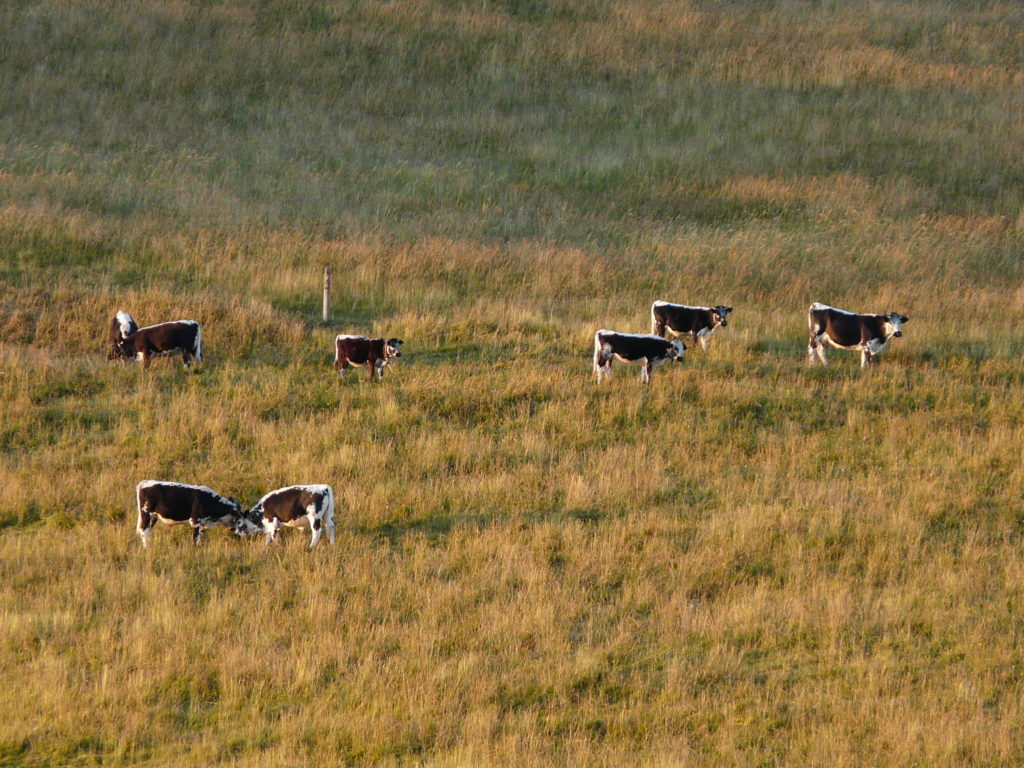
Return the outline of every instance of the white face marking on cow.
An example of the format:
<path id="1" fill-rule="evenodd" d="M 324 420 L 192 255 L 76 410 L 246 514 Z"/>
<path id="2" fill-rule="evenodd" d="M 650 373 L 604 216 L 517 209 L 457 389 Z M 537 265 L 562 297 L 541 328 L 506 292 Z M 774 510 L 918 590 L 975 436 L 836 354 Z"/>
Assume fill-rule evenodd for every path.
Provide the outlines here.
<path id="1" fill-rule="evenodd" d="M 891 313 L 886 324 L 886 331 L 887 337 L 902 337 L 902 325 L 907 319 L 897 313 Z"/>
<path id="2" fill-rule="evenodd" d="M 122 311 L 118 311 L 115 316 L 119 326 L 120 333 L 123 338 L 128 336 L 131 331 L 131 327 L 134 322 L 132 318 L 129 314 Z"/>

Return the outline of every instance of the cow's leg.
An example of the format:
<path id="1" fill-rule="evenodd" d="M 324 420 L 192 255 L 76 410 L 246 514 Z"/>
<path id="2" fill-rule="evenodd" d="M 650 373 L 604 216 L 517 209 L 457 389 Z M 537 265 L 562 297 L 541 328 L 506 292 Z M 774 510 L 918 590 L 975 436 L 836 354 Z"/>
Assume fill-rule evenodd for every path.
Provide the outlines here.
<path id="1" fill-rule="evenodd" d="M 809 339 L 807 350 L 808 356 L 808 365 L 814 366 L 817 355 L 817 343 L 815 338 L 812 334 Z"/>
<path id="2" fill-rule="evenodd" d="M 310 547 L 308 548 L 312 549 L 318 544 L 323 534 L 323 522 L 314 512 L 310 512 L 306 515 L 309 520 L 312 533 Z"/>
<path id="3" fill-rule="evenodd" d="M 204 529 L 200 521 L 192 517 L 189 522 L 192 529 L 192 538 L 193 544 L 198 544 L 202 538 Z"/>
<path id="4" fill-rule="evenodd" d="M 641 379 L 642 383 L 650 384 L 653 367 L 651 361 L 645 358 L 641 363 Z"/>
<path id="5" fill-rule="evenodd" d="M 276 518 L 272 520 L 263 519 L 262 523 L 266 537 L 265 542 L 268 546 L 277 540 L 280 527 L 280 521 Z"/>
<path id="6" fill-rule="evenodd" d="M 863 369 L 869 367 L 872 361 L 872 353 L 866 349 L 862 350 L 861 359 L 861 363 L 860 367 Z"/>
<path id="7" fill-rule="evenodd" d="M 349 367 L 349 363 L 347 359 L 343 359 L 338 365 L 340 371 L 340 375 L 343 380 L 347 373 Z"/>
<path id="8" fill-rule="evenodd" d="M 151 355 L 148 349 L 141 353 L 142 357 L 143 369 L 148 369 L 150 363 Z"/>
<path id="9" fill-rule="evenodd" d="M 191 364 L 192 358 L 191 353 L 187 350 L 183 348 L 182 353 L 183 368 L 189 368 Z"/>
<path id="10" fill-rule="evenodd" d="M 702 347 L 702 351 L 707 351 L 710 337 L 710 333 L 700 332 L 696 335 Z"/>

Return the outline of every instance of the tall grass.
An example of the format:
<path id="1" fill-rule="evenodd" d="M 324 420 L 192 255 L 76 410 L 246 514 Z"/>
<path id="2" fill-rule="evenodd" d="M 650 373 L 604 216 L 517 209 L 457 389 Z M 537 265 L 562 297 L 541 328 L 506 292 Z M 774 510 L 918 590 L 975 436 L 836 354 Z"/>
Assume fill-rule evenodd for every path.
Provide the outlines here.
<path id="1" fill-rule="evenodd" d="M 560 0 L 485 3 L 188 2 L 88 3 L 12 2 L 0 8 L 0 686 L 0 763 L 12 765 L 1010 765 L 1019 764 L 1023 381 L 1021 11 L 1005 4 L 620 3 Z M 196 549 L 182 530 L 160 528 L 144 553 L 133 535 L 134 484 L 147 477 L 202 483 L 250 503 L 280 484 L 331 482 L 338 498 L 339 545 L 309 553 L 299 533 L 270 549 L 214 532 Z M 653 299 L 735 305 L 730 325 L 643 388 L 633 368 L 596 387 L 588 358 L 596 327 L 643 332 Z M 861 311 L 903 311 L 913 319 L 870 373 L 836 350 L 828 371 L 805 366 L 806 308 L 815 299 Z M 118 308 L 144 323 L 187 317 L 203 323 L 206 364 L 193 372 L 161 359 L 148 371 L 104 360 L 106 323 Z M 341 330 L 402 336 L 405 354 L 378 386 L 361 371 L 340 383 L 330 367 L 332 337 Z M 317 323 L 322 265 L 335 267 L 334 324 Z"/>

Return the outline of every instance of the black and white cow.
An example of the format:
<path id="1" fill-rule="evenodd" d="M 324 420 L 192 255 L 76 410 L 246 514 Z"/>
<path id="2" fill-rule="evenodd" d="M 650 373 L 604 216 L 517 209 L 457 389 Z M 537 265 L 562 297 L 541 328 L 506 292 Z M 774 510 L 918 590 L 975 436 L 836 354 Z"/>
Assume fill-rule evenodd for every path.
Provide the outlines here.
<path id="1" fill-rule="evenodd" d="M 198 363 L 202 363 L 201 334 L 199 323 L 191 320 L 181 320 L 162 323 L 137 329 L 119 341 L 120 353 L 126 357 L 141 360 L 144 368 L 148 368 L 151 357 L 155 355 L 181 353 L 184 366 L 188 367 L 193 359 Z"/>
<path id="2" fill-rule="evenodd" d="M 121 350 L 121 346 L 120 342 L 131 334 L 138 330 L 138 326 L 130 314 L 119 310 L 112 319 L 110 324 L 109 333 L 109 338 L 110 346 L 108 352 L 108 360 L 124 357 Z"/>
<path id="3" fill-rule="evenodd" d="M 613 359 L 641 366 L 641 381 L 649 384 L 654 367 L 668 360 L 683 361 L 686 348 L 682 341 L 665 339 L 659 336 L 647 334 L 626 334 L 603 329 L 597 331 L 594 338 L 594 370 L 598 383 L 611 376 L 611 363 Z"/>
<path id="4" fill-rule="evenodd" d="M 272 491 L 260 499 L 255 506 L 244 515 L 235 526 L 236 533 L 241 536 L 250 536 L 262 530 L 265 534 L 267 545 L 275 541 L 282 526 L 310 528 L 312 533 L 310 550 L 318 544 L 326 528 L 329 542 L 333 545 L 335 541 L 334 508 L 334 497 L 332 487 L 325 484 L 288 486 Z"/>
<path id="5" fill-rule="evenodd" d="M 401 357 L 402 340 L 395 338 L 368 338 L 364 336 L 339 334 L 335 341 L 336 351 L 334 363 L 343 377 L 350 365 L 360 367 L 365 365 L 369 366 L 370 378 L 381 378 L 385 367 L 395 358 Z"/>
<path id="6" fill-rule="evenodd" d="M 191 526 L 193 542 L 198 542 L 206 529 L 222 525 L 234 528 L 244 513 L 240 503 L 232 498 L 225 498 L 208 487 L 153 480 L 144 480 L 138 484 L 136 489 L 138 513 L 136 529 L 144 548 L 148 546 L 153 528 L 158 521 L 170 525 L 187 523 Z"/>
<path id="7" fill-rule="evenodd" d="M 727 315 L 734 309 L 730 306 L 699 307 L 676 304 L 658 300 L 653 303 L 651 309 L 651 333 L 665 338 L 666 332 L 678 337 L 688 335 L 701 343 L 702 349 L 706 350 L 711 335 L 718 326 L 724 327 L 728 325 Z"/>
<path id="8" fill-rule="evenodd" d="M 823 366 L 827 366 L 826 346 L 861 351 L 861 368 L 869 366 L 874 356 L 883 350 L 891 337 L 902 337 L 902 325 L 910 319 L 897 312 L 882 314 L 857 314 L 838 309 L 816 302 L 809 307 L 808 321 L 810 337 L 808 348 L 808 363 L 813 364 L 817 355 Z"/>

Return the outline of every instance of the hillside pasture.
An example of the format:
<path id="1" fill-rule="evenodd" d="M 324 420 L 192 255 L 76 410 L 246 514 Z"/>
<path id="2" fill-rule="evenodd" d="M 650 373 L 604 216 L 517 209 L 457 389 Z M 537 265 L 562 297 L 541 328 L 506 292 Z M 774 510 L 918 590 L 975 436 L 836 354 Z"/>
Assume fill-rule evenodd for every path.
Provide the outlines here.
<path id="1" fill-rule="evenodd" d="M 21 0 L 0 7 L 0 621 L 0 765 L 885 766 L 1021 764 L 1024 572 L 1024 234 L 1023 11 L 1010 4 L 522 1 L 486 2 L 141 2 Z M 148 478 L 203 484 L 250 505 L 273 487 L 328 482 L 335 490 L 338 543 L 307 553 L 308 537 L 287 529 L 273 548 L 214 530 L 195 548 L 184 529 L 158 529 L 147 552 L 134 535 L 134 484 Z M 595 385 L 590 363 L 595 329 L 647 332 L 652 300 L 734 305 L 728 326 L 641 386 L 638 369 L 618 365 L 609 384 Z M 814 301 L 863 312 L 901 311 L 912 319 L 869 372 L 854 353 L 831 352 L 829 369 L 806 366 L 807 307 Z M 105 360 L 108 319 L 121 308 L 144 324 L 187 317 L 202 323 L 205 364 L 187 372 L 172 358 L 141 366 Z M 331 363 L 338 332 L 402 337 L 403 355 L 376 384 L 361 371 L 341 382 Z M 334 269 L 333 322 L 319 323 L 322 268 Z"/>

